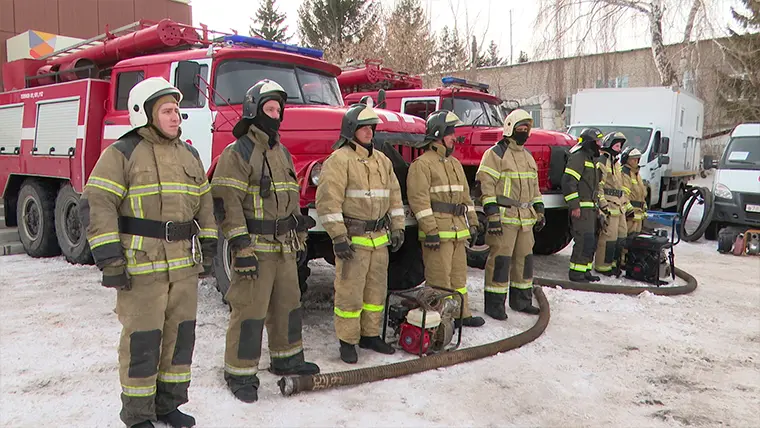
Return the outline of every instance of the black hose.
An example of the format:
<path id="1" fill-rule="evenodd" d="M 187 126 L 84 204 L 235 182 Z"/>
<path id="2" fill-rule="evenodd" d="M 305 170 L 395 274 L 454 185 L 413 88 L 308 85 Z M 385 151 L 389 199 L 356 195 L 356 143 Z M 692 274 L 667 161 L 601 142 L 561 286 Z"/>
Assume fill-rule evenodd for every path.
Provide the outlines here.
<path id="1" fill-rule="evenodd" d="M 598 283 L 582 283 L 566 280 L 543 278 L 534 278 L 534 284 L 551 287 L 560 286 L 565 289 L 602 293 L 633 295 L 637 295 L 646 291 L 656 295 L 662 295 L 669 296 L 687 294 L 692 292 L 697 288 L 698 282 L 692 275 L 678 268 L 675 268 L 675 275 L 688 283 L 682 286 L 645 286 L 635 287 L 623 285 L 618 285 Z"/>
<path id="2" fill-rule="evenodd" d="M 693 242 L 701 238 L 712 221 L 714 210 L 714 198 L 711 191 L 705 187 L 701 187 L 687 186 L 683 195 L 678 202 L 678 213 L 681 219 L 679 227 L 679 236 L 686 242 Z M 690 234 L 686 232 L 686 221 L 691 210 L 695 203 L 704 205 L 702 218 L 696 230 Z"/>

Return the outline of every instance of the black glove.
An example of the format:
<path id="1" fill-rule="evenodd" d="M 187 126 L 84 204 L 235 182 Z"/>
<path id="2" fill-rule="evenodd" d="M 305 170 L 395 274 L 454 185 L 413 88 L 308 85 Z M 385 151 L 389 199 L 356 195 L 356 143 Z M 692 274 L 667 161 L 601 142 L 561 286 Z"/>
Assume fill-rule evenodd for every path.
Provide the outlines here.
<path id="1" fill-rule="evenodd" d="M 308 215 L 296 215 L 297 224 L 296 229 L 297 232 L 305 232 L 312 228 L 316 226 L 316 221 Z"/>
<path id="2" fill-rule="evenodd" d="M 501 236 L 503 235 L 503 231 L 501 222 L 498 218 L 495 220 L 489 219 L 488 224 L 487 232 L 489 235 L 496 236 Z"/>
<path id="3" fill-rule="evenodd" d="M 546 224 L 546 220 L 544 215 L 539 214 L 537 221 L 534 226 L 534 231 L 539 232 L 543 229 Z"/>
<path id="4" fill-rule="evenodd" d="M 214 276 L 214 272 L 213 259 L 207 259 L 204 255 L 203 268 L 203 272 L 199 274 L 199 278 L 206 278 Z"/>
<path id="5" fill-rule="evenodd" d="M 302 250 L 304 251 L 298 251 L 296 254 L 296 258 L 297 266 L 300 266 L 307 262 L 307 255 L 308 255 L 306 250 Z"/>
<path id="6" fill-rule="evenodd" d="M 632 210 L 628 210 L 625 215 L 627 219 L 633 218 L 635 215 L 634 211 Z"/>
<path id="7" fill-rule="evenodd" d="M 103 268 L 102 279 L 102 286 L 109 288 L 113 288 L 120 290 L 127 291 L 131 289 L 131 284 L 127 275 L 125 264 L 106 266 Z"/>
<path id="8" fill-rule="evenodd" d="M 245 277 L 249 277 L 254 279 L 258 278 L 258 266 L 259 268 L 258 260 L 252 247 L 246 247 L 235 252 L 234 265 L 234 269 L 237 274 Z"/>
<path id="9" fill-rule="evenodd" d="M 354 258 L 355 251 L 352 244 L 351 244 L 346 235 L 341 235 L 333 240 L 333 247 L 335 256 L 343 260 L 350 260 Z"/>
<path id="10" fill-rule="evenodd" d="M 203 266 L 204 270 L 203 273 L 199 274 L 199 278 L 204 278 L 212 276 L 214 271 L 213 266 L 213 261 L 216 254 L 217 248 L 218 239 L 208 238 L 200 239 L 201 247 L 201 251 L 203 258 Z"/>
<path id="11" fill-rule="evenodd" d="M 441 244 L 440 238 L 438 234 L 434 234 L 430 235 L 426 235 L 425 240 L 423 244 L 425 248 L 430 249 L 436 251 L 440 249 L 440 242 Z"/>
<path id="12" fill-rule="evenodd" d="M 405 235 L 405 231 L 402 229 L 398 229 L 391 232 L 391 252 L 395 252 L 399 250 L 404 243 Z"/>
<path id="13" fill-rule="evenodd" d="M 482 232 L 480 224 L 476 225 L 472 225 L 469 227 L 470 237 L 468 240 L 470 244 L 470 246 L 474 245 L 477 241 Z"/>

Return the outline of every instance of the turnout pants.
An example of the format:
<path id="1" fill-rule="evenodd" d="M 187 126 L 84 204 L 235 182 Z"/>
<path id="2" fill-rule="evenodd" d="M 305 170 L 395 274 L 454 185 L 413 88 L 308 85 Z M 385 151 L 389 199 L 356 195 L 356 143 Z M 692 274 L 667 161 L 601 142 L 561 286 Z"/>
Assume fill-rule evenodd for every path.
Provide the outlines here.
<path id="1" fill-rule="evenodd" d="M 608 223 L 607 227 L 601 230 L 599 235 L 594 262 L 594 268 L 597 272 L 604 273 L 612 271 L 613 267 L 617 267 L 617 260 L 622 254 L 623 245 L 624 241 L 627 236 L 627 228 L 624 215 L 619 214 L 617 215 L 611 215 L 607 217 Z"/>
<path id="2" fill-rule="evenodd" d="M 119 418 L 128 426 L 148 420 L 156 421 L 156 416 L 169 413 L 188 401 L 188 391 L 191 375 L 191 366 L 195 340 L 198 277 L 196 273 L 176 282 L 170 282 L 167 272 L 134 276 L 130 279 L 132 290 L 117 292 L 116 314 L 123 327 L 119 345 L 119 371 L 122 388 L 122 407 Z"/>
<path id="3" fill-rule="evenodd" d="M 485 270 L 485 294 L 486 304 L 490 299 L 503 303 L 509 292 L 509 306 L 515 310 L 520 310 L 532 304 L 533 271 L 533 256 L 534 236 L 532 228 L 513 225 L 502 225 L 503 236 L 486 235 L 486 243 L 490 248 Z"/>
<path id="4" fill-rule="evenodd" d="M 422 246 L 423 261 L 425 268 L 425 277 L 427 285 L 432 285 L 450 290 L 459 292 L 463 298 L 463 318 L 471 317 L 471 313 L 468 303 L 468 297 L 466 284 L 467 274 L 467 258 L 465 248 L 467 241 L 463 240 L 442 240 L 441 245 L 439 250 L 432 250 Z M 459 317 L 458 312 L 454 316 Z M 455 297 L 458 303 L 458 298 Z"/>
<path id="5" fill-rule="evenodd" d="M 643 221 L 641 220 L 631 219 L 627 219 L 626 223 L 627 227 L 627 233 L 630 234 L 635 233 L 639 233 L 642 231 Z"/>
<path id="6" fill-rule="evenodd" d="M 569 270 L 581 272 L 586 272 L 592 270 L 592 263 L 596 246 L 595 228 L 596 228 L 596 208 L 581 208 L 581 215 L 578 219 L 571 216 L 571 232 L 574 242 L 570 260 Z"/>
<path id="7" fill-rule="evenodd" d="M 259 360 L 261 355 L 263 329 L 266 325 L 271 364 L 275 368 L 284 370 L 302 365 L 304 361 L 302 342 L 302 312 L 300 304 L 300 292 L 296 261 L 294 253 L 257 253 L 259 265 L 259 276 L 255 279 L 241 276 L 233 272 L 231 284 L 226 296 L 232 310 L 226 336 L 225 361 L 225 378 L 234 378 L 238 384 L 251 384 L 258 389 L 259 381 L 257 376 Z"/>
<path id="8" fill-rule="evenodd" d="M 382 314 L 387 293 L 387 284 L 389 256 L 389 247 L 371 248 L 355 245 L 355 252 L 353 260 L 343 260 L 336 257 L 334 311 L 334 323 L 338 339 L 349 344 L 358 344 L 360 336 L 372 337 L 380 335 L 382 320 Z"/>

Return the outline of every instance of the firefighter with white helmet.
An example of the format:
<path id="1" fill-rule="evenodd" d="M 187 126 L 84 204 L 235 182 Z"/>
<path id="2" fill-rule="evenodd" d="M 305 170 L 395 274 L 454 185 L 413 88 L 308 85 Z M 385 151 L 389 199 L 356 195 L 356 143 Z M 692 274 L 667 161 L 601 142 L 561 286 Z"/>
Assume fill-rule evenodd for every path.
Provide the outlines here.
<path id="1" fill-rule="evenodd" d="M 600 179 L 597 193 L 598 207 L 600 212 L 601 226 L 598 235 L 597 248 L 593 265 L 595 271 L 607 276 L 620 275 L 619 261 L 622 255 L 623 247 L 627 233 L 627 227 L 625 219 L 625 197 L 623 189 L 622 168 L 617 158 L 627 138 L 620 132 L 611 132 L 604 137 L 602 147 L 602 154 L 596 163 Z"/>
<path id="2" fill-rule="evenodd" d="M 447 110 L 440 110 L 430 114 L 426 122 L 426 135 L 423 144 L 425 152 L 414 160 L 410 166 L 407 178 L 407 195 L 410 207 L 417 219 L 425 269 L 425 278 L 427 284 L 449 289 L 461 293 L 463 297 L 463 310 L 461 323 L 466 326 L 477 327 L 484 325 L 483 318 L 471 315 L 468 303 L 467 283 L 467 259 L 465 247 L 468 239 L 476 240 L 479 233 L 479 224 L 464 171 L 459 160 L 452 156 L 455 141 L 454 128 L 462 123 L 455 113 Z"/>
<path id="3" fill-rule="evenodd" d="M 521 109 L 516 109 L 507 116 L 504 122 L 503 138 L 485 152 L 476 175 L 481 190 L 483 207 L 488 220 L 486 242 L 490 247 L 485 273 L 485 312 L 494 319 L 506 320 L 505 301 L 509 293 L 509 306 L 514 310 L 531 314 L 539 314 L 539 309 L 532 305 L 534 230 L 540 231 L 545 224 L 544 206 L 538 184 L 537 165 L 531 154 L 524 147 L 533 125 L 532 115 Z"/>
<path id="4" fill-rule="evenodd" d="M 302 315 L 296 253 L 304 249 L 308 230 L 316 224 L 310 217 L 301 215 L 299 205 L 299 188 L 293 162 L 289 151 L 280 142 L 279 130 L 288 93 L 276 82 L 265 79 L 249 88 L 243 100 L 243 116 L 232 129 L 237 141 L 225 148 L 219 159 L 212 181 L 212 192 L 221 228 L 232 250 L 232 274 L 230 287 L 226 295 L 231 311 L 226 337 L 224 377 L 231 392 L 241 401 L 251 403 L 258 399 L 259 380 L 257 374 L 262 345 L 263 330 L 266 325 L 271 364 L 270 371 L 277 375 L 307 375 L 319 373 L 318 365 L 305 361 L 302 340 Z"/>
<path id="5" fill-rule="evenodd" d="M 178 410 L 178 406 L 187 403 L 195 338 L 198 274 L 209 275 L 216 250 L 217 229 L 213 214 L 213 203 L 204 167 L 196 150 L 181 139 L 179 103 L 183 100 L 181 92 L 163 78 L 153 77 L 139 82 L 130 92 L 128 100 L 129 117 L 132 130 L 104 150 L 90 176 L 83 192 L 80 213 L 95 262 L 103 272 L 102 286 L 117 289 L 116 313 L 123 327 L 119 347 L 120 382 L 122 386 L 122 408 L 119 417 L 129 427 L 153 427 L 153 421 L 159 420 L 173 427 L 192 427 L 195 423 L 194 418 Z"/>
<path id="6" fill-rule="evenodd" d="M 620 157 L 620 162 L 622 165 L 622 174 L 623 183 L 622 188 L 626 198 L 626 216 L 627 230 L 628 234 L 637 233 L 641 232 L 643 221 L 646 217 L 647 207 L 646 200 L 647 188 L 642 179 L 639 173 L 639 161 L 642 155 L 641 151 L 634 147 L 629 146 L 624 149 Z"/>
<path id="7" fill-rule="evenodd" d="M 316 195 L 316 208 L 321 222 L 332 240 L 335 257 L 335 280 L 334 323 L 340 346 L 340 358 L 350 365 L 359 361 L 355 345 L 385 354 L 393 354 L 395 350 L 381 339 L 380 333 L 387 290 L 389 251 L 398 251 L 404 243 L 404 214 L 400 186 L 389 158 L 373 147 L 374 128 L 381 122 L 376 112 L 369 106 L 360 103 L 350 106 L 344 115 L 339 139 L 333 146 L 334 151 L 323 164 Z"/>

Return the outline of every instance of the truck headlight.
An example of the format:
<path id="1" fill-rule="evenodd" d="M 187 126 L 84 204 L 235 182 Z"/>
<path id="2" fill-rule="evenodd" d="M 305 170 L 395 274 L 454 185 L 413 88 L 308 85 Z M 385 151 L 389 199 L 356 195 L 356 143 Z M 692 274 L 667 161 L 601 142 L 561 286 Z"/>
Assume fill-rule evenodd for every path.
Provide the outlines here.
<path id="1" fill-rule="evenodd" d="M 320 163 L 315 163 L 312 167 L 310 174 L 310 180 L 313 185 L 318 185 L 319 178 L 321 174 L 322 164 Z"/>
<path id="2" fill-rule="evenodd" d="M 732 199 L 732 193 L 728 187 L 723 184 L 719 183 L 717 183 L 714 188 L 714 196 L 718 198 L 731 200 Z"/>

